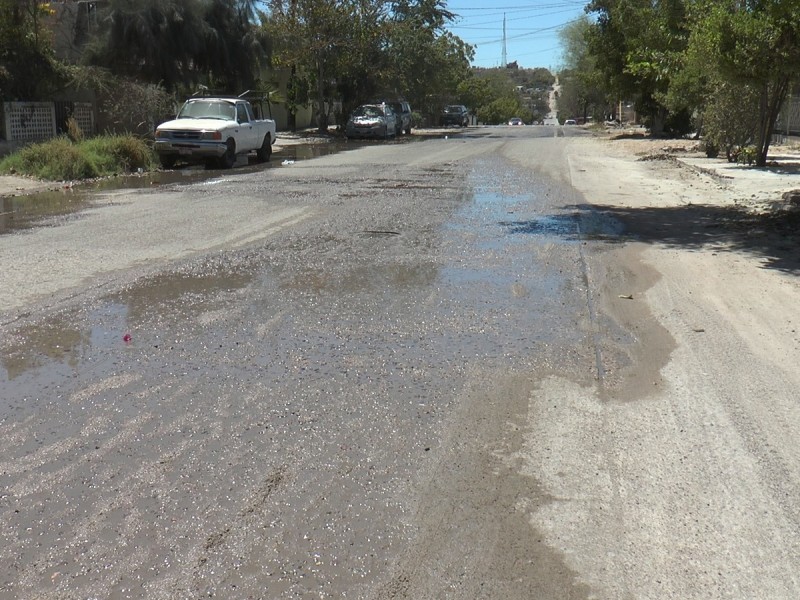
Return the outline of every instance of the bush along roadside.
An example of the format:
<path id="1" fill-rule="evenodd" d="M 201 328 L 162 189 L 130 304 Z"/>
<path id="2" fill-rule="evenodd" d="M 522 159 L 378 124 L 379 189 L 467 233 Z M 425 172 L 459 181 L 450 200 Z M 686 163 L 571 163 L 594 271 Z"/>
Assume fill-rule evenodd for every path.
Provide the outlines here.
<path id="1" fill-rule="evenodd" d="M 157 160 L 151 147 L 146 140 L 133 135 L 107 135 L 76 141 L 64 136 L 38 143 L 31 144 L 4 158 L 0 163 L 0 174 L 23 175 L 51 181 L 69 181 L 109 176 L 157 168 Z"/>

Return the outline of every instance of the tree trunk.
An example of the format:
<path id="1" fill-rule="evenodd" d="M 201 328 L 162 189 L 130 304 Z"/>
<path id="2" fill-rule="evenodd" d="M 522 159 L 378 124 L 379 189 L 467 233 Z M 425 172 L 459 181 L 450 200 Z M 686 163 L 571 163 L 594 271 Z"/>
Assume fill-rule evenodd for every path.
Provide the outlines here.
<path id="1" fill-rule="evenodd" d="M 287 118 L 289 130 L 296 133 L 297 125 L 296 121 L 297 107 L 297 96 L 296 65 L 292 63 L 288 86 L 287 87 L 287 103 L 288 113 Z"/>
<path id="2" fill-rule="evenodd" d="M 318 132 L 321 133 L 327 133 L 328 125 L 328 117 L 327 112 L 325 109 L 323 60 L 321 55 L 318 55 L 317 68 L 318 66 L 317 81 L 317 102 Z"/>
<path id="3" fill-rule="evenodd" d="M 762 93 L 759 128 L 758 130 L 756 166 L 761 167 L 766 166 L 769 148 L 775 123 L 787 95 L 789 87 L 789 76 L 782 76 L 772 85 L 766 82 Z"/>

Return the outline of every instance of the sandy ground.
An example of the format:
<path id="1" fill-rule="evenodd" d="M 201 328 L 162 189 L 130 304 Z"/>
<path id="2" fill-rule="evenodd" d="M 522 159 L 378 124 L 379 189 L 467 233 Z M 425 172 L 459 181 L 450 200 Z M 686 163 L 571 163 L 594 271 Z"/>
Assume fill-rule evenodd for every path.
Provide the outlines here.
<path id="1" fill-rule="evenodd" d="M 797 360 L 800 355 L 800 291 L 796 209 L 781 195 L 800 186 L 796 172 L 800 157 L 792 148 L 774 148 L 775 163 L 768 169 L 755 169 L 704 158 L 688 141 L 578 140 L 570 149 L 571 181 L 603 215 L 624 222 L 628 243 L 606 255 L 587 257 L 590 276 L 598 285 L 597 301 L 631 336 L 638 366 L 623 373 L 605 373 L 608 382 L 592 394 L 554 376 L 542 389 L 543 400 L 532 402 L 528 445 L 528 472 L 537 474 L 550 495 L 558 499 L 533 519 L 551 544 L 562 549 L 584 581 L 604 598 L 756 598 L 794 598 L 800 586 L 796 575 L 800 557 L 795 535 L 800 521 L 796 501 L 800 470 Z M 585 536 L 586 528 L 595 528 L 596 538 Z M 552 403 L 556 397 L 570 398 L 569 402 Z M 575 474 L 594 472 L 592 479 Z"/>

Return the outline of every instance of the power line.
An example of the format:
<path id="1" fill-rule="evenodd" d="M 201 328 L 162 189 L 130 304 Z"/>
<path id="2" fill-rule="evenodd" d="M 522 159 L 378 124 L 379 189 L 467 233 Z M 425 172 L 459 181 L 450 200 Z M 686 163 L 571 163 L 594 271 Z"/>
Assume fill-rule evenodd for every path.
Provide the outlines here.
<path id="1" fill-rule="evenodd" d="M 448 9 L 452 12 L 467 11 L 485 11 L 489 10 L 500 11 L 509 11 L 526 10 L 548 8 L 563 7 L 567 6 L 582 7 L 587 3 L 583 0 L 569 0 L 553 4 L 542 4 L 520 5 L 502 7 L 498 6 L 480 7 L 468 7 L 458 8 L 448 5 Z"/>
<path id="2" fill-rule="evenodd" d="M 544 62 L 560 62 L 557 57 L 544 57 L 559 47 L 556 32 L 581 18 L 587 0 L 544 0 L 537 4 L 529 2 L 512 6 L 513 0 L 508 0 L 500 6 L 490 4 L 491 0 L 456 0 L 448 3 L 448 10 L 456 14 L 456 18 L 445 28 L 475 48 L 473 65 L 499 64 L 504 65 L 521 57 L 535 54 L 543 58 Z M 457 5 L 472 5 L 461 8 Z M 501 45 L 500 51 L 497 50 L 497 44 Z M 493 37 L 490 32 L 496 32 Z"/>

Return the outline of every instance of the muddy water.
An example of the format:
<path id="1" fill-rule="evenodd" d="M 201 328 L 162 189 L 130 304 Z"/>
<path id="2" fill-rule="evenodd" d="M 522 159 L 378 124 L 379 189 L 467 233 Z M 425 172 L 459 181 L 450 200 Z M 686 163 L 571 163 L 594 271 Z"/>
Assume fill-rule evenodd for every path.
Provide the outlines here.
<path id="1" fill-rule="evenodd" d="M 90 199 L 85 193 L 79 193 L 56 191 L 49 191 L 26 196 L 8 197 L 0 198 L 0 234 L 36 226 L 44 223 L 56 224 L 62 219 L 73 217 L 86 208 L 91 204 Z"/>
<path id="2" fill-rule="evenodd" d="M 0 511 L 2 515 L 0 592 L 18 598 L 380 597 L 380 591 L 406 589 L 409 597 L 478 597 L 482 584 L 506 573 L 503 598 L 555 597 L 546 588 L 581 590 L 559 556 L 538 547 L 521 514 L 513 518 L 515 505 L 541 502 L 535 481 L 510 473 L 502 458 L 513 454 L 515 438 L 493 439 L 517 420 L 539 372 L 591 368 L 585 330 L 576 325 L 586 314 L 576 217 L 563 207 L 567 192 L 491 157 L 435 169 L 405 169 L 396 180 L 320 180 L 319 205 L 337 209 L 259 246 L 195 261 L 135 283 L 105 298 L 20 325 L 3 344 L 0 396 Z"/>

